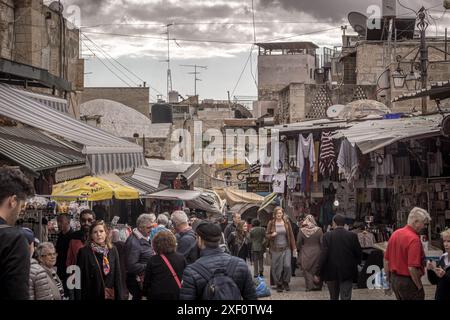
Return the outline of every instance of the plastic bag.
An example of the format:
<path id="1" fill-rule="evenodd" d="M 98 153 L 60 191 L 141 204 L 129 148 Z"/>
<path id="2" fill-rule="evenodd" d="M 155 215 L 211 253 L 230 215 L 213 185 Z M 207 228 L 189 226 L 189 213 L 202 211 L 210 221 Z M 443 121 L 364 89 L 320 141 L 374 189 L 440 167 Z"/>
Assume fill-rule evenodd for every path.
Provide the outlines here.
<path id="1" fill-rule="evenodd" d="M 260 276 L 258 276 L 255 280 L 256 294 L 258 298 L 271 296 L 271 292 L 270 289 L 265 282 L 264 278 Z"/>

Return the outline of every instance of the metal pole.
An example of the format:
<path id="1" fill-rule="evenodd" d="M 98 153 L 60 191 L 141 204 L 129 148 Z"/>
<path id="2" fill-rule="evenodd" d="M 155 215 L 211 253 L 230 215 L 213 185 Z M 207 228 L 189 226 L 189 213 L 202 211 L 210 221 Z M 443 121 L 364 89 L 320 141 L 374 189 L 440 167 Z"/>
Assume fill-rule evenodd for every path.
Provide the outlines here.
<path id="1" fill-rule="evenodd" d="M 194 65 L 194 96 L 197 97 L 196 82 L 197 84 L 197 65 Z"/>
<path id="2" fill-rule="evenodd" d="M 428 49 L 426 43 L 426 30 L 429 24 L 425 20 L 425 9 L 426 8 L 422 7 L 419 12 L 419 19 L 420 21 L 418 25 L 420 32 L 420 51 L 421 71 L 421 75 L 422 89 L 427 89 L 427 69 L 428 53 Z M 427 97 L 422 97 L 422 114 L 427 114 Z"/>
<path id="3" fill-rule="evenodd" d="M 448 49 L 448 44 L 447 40 L 448 42 L 447 32 L 447 28 L 445 28 L 445 61 L 447 61 Z"/>

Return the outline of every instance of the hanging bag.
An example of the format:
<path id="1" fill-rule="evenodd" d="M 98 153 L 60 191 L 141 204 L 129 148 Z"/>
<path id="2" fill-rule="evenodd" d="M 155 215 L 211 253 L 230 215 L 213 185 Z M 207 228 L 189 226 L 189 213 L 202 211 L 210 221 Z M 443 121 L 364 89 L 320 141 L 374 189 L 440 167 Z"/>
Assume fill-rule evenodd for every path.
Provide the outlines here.
<path id="1" fill-rule="evenodd" d="M 92 252 L 94 256 L 94 260 L 95 260 L 99 270 L 102 282 L 104 288 L 105 300 L 115 300 L 115 289 L 113 288 L 107 288 L 104 280 L 102 268 L 101 268 L 94 251 L 92 249 Z"/>

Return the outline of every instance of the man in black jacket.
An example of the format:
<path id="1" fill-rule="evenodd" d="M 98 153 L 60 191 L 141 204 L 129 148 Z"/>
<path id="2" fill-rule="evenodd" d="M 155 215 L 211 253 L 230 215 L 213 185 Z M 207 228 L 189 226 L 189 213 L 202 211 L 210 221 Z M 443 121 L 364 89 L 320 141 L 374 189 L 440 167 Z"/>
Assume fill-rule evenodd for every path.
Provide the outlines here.
<path id="1" fill-rule="evenodd" d="M 345 218 L 341 215 L 337 214 L 333 219 L 333 230 L 325 234 L 323 238 L 322 252 L 320 257 L 319 270 L 315 277 L 315 282 L 319 282 L 320 278 L 327 283 L 331 300 L 346 300 L 351 300 L 353 281 L 357 279 L 358 273 L 357 265 L 361 263 L 362 250 L 356 234 L 348 231 L 344 228 Z"/>
<path id="2" fill-rule="evenodd" d="M 241 214 L 236 212 L 232 214 L 233 222 L 227 226 L 224 230 L 224 237 L 228 242 L 229 237 L 232 232 L 236 231 L 237 226 L 241 220 Z M 230 245 L 231 244 L 227 243 L 228 247 L 230 247 Z"/>
<path id="3" fill-rule="evenodd" d="M 30 254 L 27 240 L 22 231 L 12 226 L 14 226 L 20 212 L 24 208 L 26 198 L 34 193 L 34 188 L 30 181 L 18 170 L 14 169 L 0 168 L 0 269 L 0 300 L 29 300 L 29 294 Z"/>
<path id="4" fill-rule="evenodd" d="M 192 264 L 187 266 L 183 274 L 182 286 L 180 292 L 180 300 L 201 300 L 209 280 L 204 277 L 204 270 L 208 270 L 211 275 L 220 269 L 225 270 L 232 262 L 235 266 L 233 273 L 228 275 L 235 283 L 240 292 L 241 297 L 245 300 L 254 300 L 257 298 L 255 288 L 250 270 L 245 261 L 237 257 L 233 257 L 220 249 L 219 245 L 222 234 L 219 224 L 209 223 L 204 221 L 196 225 L 195 230 L 198 236 L 197 240 L 198 245 L 201 250 L 200 257 L 197 261 Z M 238 259 L 233 263 L 232 261 Z"/>
<path id="5" fill-rule="evenodd" d="M 66 296 L 70 296 L 67 286 L 67 277 L 68 279 L 66 262 L 67 260 L 67 255 L 72 234 L 74 232 L 70 225 L 71 221 L 71 217 L 67 214 L 60 214 L 57 219 L 58 228 L 59 232 L 55 248 L 57 253 L 56 266 L 57 273 L 62 282 Z"/>
<path id="6" fill-rule="evenodd" d="M 177 210 L 172 213 L 171 220 L 174 226 L 176 231 L 177 247 L 177 252 L 181 254 L 185 257 L 188 265 L 196 261 L 198 257 L 197 237 L 194 231 L 188 222 L 188 217 L 184 211 Z"/>

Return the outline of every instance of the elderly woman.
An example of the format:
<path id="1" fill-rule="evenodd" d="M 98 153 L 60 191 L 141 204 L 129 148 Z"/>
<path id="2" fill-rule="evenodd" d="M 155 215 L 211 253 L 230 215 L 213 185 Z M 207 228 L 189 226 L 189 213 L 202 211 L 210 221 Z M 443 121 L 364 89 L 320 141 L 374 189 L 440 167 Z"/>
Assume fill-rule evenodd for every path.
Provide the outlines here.
<path id="1" fill-rule="evenodd" d="M 435 296 L 435 300 L 450 300 L 450 260 L 449 256 L 450 252 L 450 229 L 448 229 L 441 233 L 443 241 L 445 252 L 441 257 L 438 263 L 429 261 L 427 264 L 427 268 L 428 278 L 431 284 L 437 285 Z"/>
<path id="2" fill-rule="evenodd" d="M 119 256 L 116 247 L 112 245 L 109 232 L 107 227 L 103 221 L 96 221 L 91 226 L 89 232 L 89 239 L 85 246 L 79 250 L 77 257 L 77 264 L 80 269 L 81 275 L 81 300 L 121 300 L 123 296 L 121 282 L 121 276 Z"/>
<path id="3" fill-rule="evenodd" d="M 319 266 L 323 233 L 320 227 L 318 227 L 313 215 L 307 215 L 303 221 L 300 230 L 298 234 L 297 245 L 300 255 L 299 263 L 304 273 L 306 287 L 306 291 L 312 291 L 321 290 L 323 284 L 319 283 L 314 283 L 314 275 L 317 273 Z"/>
<path id="4" fill-rule="evenodd" d="M 54 267 L 56 263 L 56 259 L 57 255 L 53 244 L 49 242 L 46 242 L 39 244 L 35 251 L 37 260 L 32 259 L 31 263 L 30 284 L 30 300 L 62 300 L 64 297 L 64 291 L 62 283 L 55 270 Z"/>
<path id="5" fill-rule="evenodd" d="M 290 291 L 289 285 L 291 277 L 291 259 L 292 255 L 296 256 L 297 250 L 293 231 L 290 223 L 281 207 L 275 207 L 273 214 L 273 219 L 268 224 L 266 234 L 267 239 L 268 237 L 272 264 L 271 265 L 271 273 L 273 280 L 277 287 L 277 292 L 282 292 L 283 290 Z"/>
<path id="6" fill-rule="evenodd" d="M 126 283 L 133 300 L 142 300 L 142 288 L 145 269 L 148 261 L 152 254 L 152 250 L 151 245 L 148 239 L 154 223 L 155 216 L 152 214 L 141 214 L 136 221 L 137 226 L 125 243 L 126 263 L 127 274 L 126 279 Z"/>
<path id="7" fill-rule="evenodd" d="M 156 255 L 151 257 L 147 265 L 145 274 L 144 289 L 145 294 L 148 300 L 178 300 L 183 272 L 187 264 L 186 260 L 182 254 L 176 252 L 177 242 L 175 237 L 171 231 L 164 230 L 157 233 L 152 241 L 152 245 Z"/>

